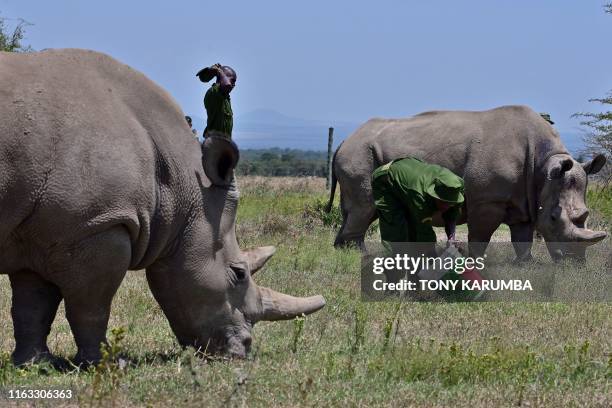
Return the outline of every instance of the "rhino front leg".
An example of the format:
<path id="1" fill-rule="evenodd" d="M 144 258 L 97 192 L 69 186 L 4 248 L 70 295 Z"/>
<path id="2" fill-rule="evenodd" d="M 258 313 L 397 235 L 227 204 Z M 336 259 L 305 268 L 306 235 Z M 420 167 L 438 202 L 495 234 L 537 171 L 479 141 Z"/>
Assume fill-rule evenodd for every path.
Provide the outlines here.
<path id="1" fill-rule="evenodd" d="M 508 226 L 510 229 L 511 239 L 516 255 L 515 263 L 520 263 L 532 260 L 531 250 L 533 242 L 534 226 L 530 223 L 519 223 Z"/>
<path id="2" fill-rule="evenodd" d="M 122 227 L 116 227 L 91 237 L 79 243 L 76 247 L 60 256 L 61 260 L 66 266 L 62 270 L 57 279 L 61 280 L 60 287 L 65 300 L 66 316 L 71 328 L 78 350 L 74 360 L 75 364 L 89 364 L 98 362 L 101 358 L 100 345 L 106 341 L 106 333 L 110 312 L 112 300 L 129 266 L 131 255 L 131 246 L 128 232 Z"/>
<path id="3" fill-rule="evenodd" d="M 74 358 L 74 364 L 79 365 L 83 364 L 86 365 L 97 363 L 101 358 L 100 346 L 106 342 L 106 332 L 110 313 L 110 309 L 112 297 L 109 293 L 108 288 L 101 288 L 102 294 L 92 298 L 84 296 L 72 295 L 66 298 L 66 316 L 71 328 L 78 350 Z"/>
<path id="4" fill-rule="evenodd" d="M 44 280 L 37 274 L 29 270 L 21 270 L 9 275 L 12 291 L 12 306 L 11 311 L 14 329 L 15 349 L 12 355 L 13 363 L 18 366 L 30 362 L 36 362 L 48 359 L 53 360 L 47 345 L 47 338 L 53 321 L 62 298 L 59 288 L 53 284 Z"/>

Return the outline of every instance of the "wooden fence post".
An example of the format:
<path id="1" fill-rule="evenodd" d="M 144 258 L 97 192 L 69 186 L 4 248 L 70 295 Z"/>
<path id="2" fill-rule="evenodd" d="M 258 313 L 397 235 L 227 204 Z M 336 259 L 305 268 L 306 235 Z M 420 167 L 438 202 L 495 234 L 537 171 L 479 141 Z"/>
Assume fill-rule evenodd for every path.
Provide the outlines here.
<path id="1" fill-rule="evenodd" d="M 330 189 L 331 185 L 332 171 L 332 154 L 333 138 L 334 128 L 330 126 L 328 136 L 328 143 L 327 166 L 327 172 L 326 189 Z"/>

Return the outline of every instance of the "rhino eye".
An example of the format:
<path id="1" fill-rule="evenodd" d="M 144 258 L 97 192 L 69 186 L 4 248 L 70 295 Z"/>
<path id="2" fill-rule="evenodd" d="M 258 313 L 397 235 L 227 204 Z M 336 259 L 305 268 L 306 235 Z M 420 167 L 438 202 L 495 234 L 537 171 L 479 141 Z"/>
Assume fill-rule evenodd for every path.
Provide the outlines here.
<path id="1" fill-rule="evenodd" d="M 246 279 L 247 275 L 248 272 L 244 266 L 238 265 L 230 265 L 230 267 L 239 281 L 242 281 Z"/>
<path id="2" fill-rule="evenodd" d="M 558 206 L 554 208 L 551 213 L 551 219 L 554 221 L 558 220 L 560 218 L 562 209 L 560 208 L 562 207 Z"/>

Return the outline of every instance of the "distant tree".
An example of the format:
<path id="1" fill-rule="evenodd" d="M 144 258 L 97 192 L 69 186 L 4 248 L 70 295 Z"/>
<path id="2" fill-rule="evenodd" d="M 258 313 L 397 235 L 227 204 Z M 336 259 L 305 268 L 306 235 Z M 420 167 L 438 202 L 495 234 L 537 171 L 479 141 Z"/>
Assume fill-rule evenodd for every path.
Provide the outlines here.
<path id="1" fill-rule="evenodd" d="M 293 149 L 268 148 L 270 149 L 246 149 L 241 152 L 241 159 L 238 165 L 237 172 L 240 175 L 281 176 L 310 176 L 325 177 L 327 173 L 326 170 L 326 152 L 318 151 L 305 151 Z"/>
<path id="2" fill-rule="evenodd" d="M 279 156 L 275 154 L 270 152 L 266 152 L 261 155 L 261 160 L 270 162 L 276 160 L 278 157 Z"/>
<path id="3" fill-rule="evenodd" d="M 606 97 L 600 98 L 593 98 L 588 101 L 598 103 L 604 106 L 604 112 L 581 112 L 574 115 L 574 116 L 582 118 L 581 124 L 587 128 L 587 132 L 583 139 L 585 143 L 585 153 L 591 155 L 595 153 L 602 153 L 606 155 L 608 163 L 605 170 L 600 174 L 604 177 L 609 178 L 612 170 L 610 163 L 612 160 L 612 110 L 609 109 L 612 105 L 612 91 L 609 91 Z M 607 13 L 612 13 L 612 3 L 609 3 L 604 6 Z"/>
<path id="4" fill-rule="evenodd" d="M 291 153 L 283 153 L 281 156 L 281 160 L 286 162 L 289 161 L 293 161 L 295 158 L 293 154 Z"/>
<path id="5" fill-rule="evenodd" d="M 579 113 L 575 115 L 582 118 L 581 125 L 588 127 L 588 133 L 585 138 L 587 149 L 589 153 L 597 152 L 601 151 L 609 157 L 612 157 L 612 111 L 606 109 L 606 111 L 595 113 Z M 605 98 L 595 98 L 588 100 L 591 102 L 596 102 L 607 106 L 612 105 L 612 90 Z"/>
<path id="6" fill-rule="evenodd" d="M 19 19 L 17 24 L 11 33 L 10 30 L 7 26 L 5 18 L 0 17 L 0 51 L 15 52 L 28 52 L 33 50 L 29 45 L 25 47 L 22 43 L 25 33 L 26 26 L 32 25 L 21 19 Z"/>

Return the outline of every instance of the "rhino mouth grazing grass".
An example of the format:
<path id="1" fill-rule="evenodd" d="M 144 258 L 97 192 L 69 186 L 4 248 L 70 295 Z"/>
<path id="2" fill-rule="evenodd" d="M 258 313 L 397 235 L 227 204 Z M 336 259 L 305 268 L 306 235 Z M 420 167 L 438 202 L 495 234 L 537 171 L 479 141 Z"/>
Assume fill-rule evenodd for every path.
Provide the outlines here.
<path id="1" fill-rule="evenodd" d="M 46 342 L 60 302 L 64 301 L 67 318 L 77 346 L 76 363 L 99 361 L 101 344 L 105 339 L 112 301 L 128 270 L 146 269 L 147 282 L 180 343 L 244 357 L 250 348 L 252 324 L 264 320 L 288 319 L 320 310 L 326 303 L 321 296 L 296 298 L 256 285 L 251 276 L 274 254 L 270 247 L 241 251 L 234 231 L 239 196 L 232 173 L 239 159 L 238 148 L 230 139 L 209 137 L 200 149 L 184 119 L 184 114 L 169 94 L 140 73 L 101 53 L 71 49 L 22 54 L 0 53 L 0 208 L 0 273 L 9 275 L 12 289 L 12 316 L 15 338 L 14 364 L 21 364 L 51 354 Z"/>

